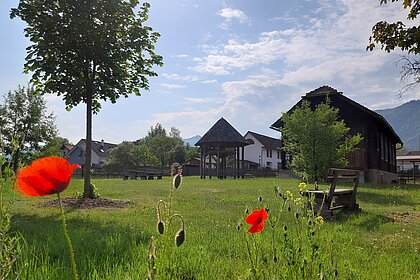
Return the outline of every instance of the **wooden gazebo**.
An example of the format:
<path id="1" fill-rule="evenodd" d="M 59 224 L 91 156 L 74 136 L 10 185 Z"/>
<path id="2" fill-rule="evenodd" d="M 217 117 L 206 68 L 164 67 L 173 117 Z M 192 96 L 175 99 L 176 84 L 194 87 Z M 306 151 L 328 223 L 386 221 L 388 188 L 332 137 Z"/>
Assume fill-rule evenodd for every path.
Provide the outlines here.
<path id="1" fill-rule="evenodd" d="M 218 179 L 223 179 L 231 175 L 234 178 L 244 178 L 244 147 L 249 144 L 244 137 L 231 125 L 223 118 L 221 118 L 213 125 L 195 145 L 200 147 L 201 156 L 200 157 L 200 178 L 205 179 L 207 175 L 211 179 L 214 174 Z"/>

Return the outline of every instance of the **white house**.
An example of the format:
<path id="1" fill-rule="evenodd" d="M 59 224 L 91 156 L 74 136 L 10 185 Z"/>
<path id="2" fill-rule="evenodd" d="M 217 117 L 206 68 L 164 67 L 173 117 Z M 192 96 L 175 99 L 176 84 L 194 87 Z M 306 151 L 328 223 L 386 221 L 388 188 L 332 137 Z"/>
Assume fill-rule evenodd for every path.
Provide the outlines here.
<path id="1" fill-rule="evenodd" d="M 248 131 L 244 136 L 244 137 L 250 145 L 245 146 L 244 155 L 245 161 L 249 164 L 249 168 L 261 169 L 266 168 L 276 170 L 281 168 L 281 154 L 280 150 L 281 146 L 281 141 L 278 139 L 259 134 L 254 132 Z"/>
<path id="2" fill-rule="evenodd" d="M 112 148 L 118 146 L 115 144 L 107 143 L 102 140 L 100 141 L 92 141 L 92 167 L 99 167 L 103 165 L 109 156 L 108 151 Z M 86 149 L 86 139 L 81 139 L 64 157 L 72 164 L 76 164 L 83 165 L 85 161 Z"/>

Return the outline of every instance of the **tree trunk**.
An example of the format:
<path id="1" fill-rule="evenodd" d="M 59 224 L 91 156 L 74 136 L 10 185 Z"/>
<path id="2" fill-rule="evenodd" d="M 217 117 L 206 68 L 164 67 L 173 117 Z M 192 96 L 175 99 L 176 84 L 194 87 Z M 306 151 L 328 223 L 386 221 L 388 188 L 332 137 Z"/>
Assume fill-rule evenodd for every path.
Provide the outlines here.
<path id="1" fill-rule="evenodd" d="M 17 174 L 18 172 L 19 166 L 19 162 L 20 148 L 17 148 L 14 152 L 12 157 L 13 167 L 14 174 Z"/>
<path id="2" fill-rule="evenodd" d="M 93 192 L 93 187 L 91 184 L 91 166 L 92 144 L 92 89 L 88 88 L 87 92 L 86 107 L 86 152 L 85 156 L 84 175 L 84 191 L 83 198 L 95 198 Z"/>

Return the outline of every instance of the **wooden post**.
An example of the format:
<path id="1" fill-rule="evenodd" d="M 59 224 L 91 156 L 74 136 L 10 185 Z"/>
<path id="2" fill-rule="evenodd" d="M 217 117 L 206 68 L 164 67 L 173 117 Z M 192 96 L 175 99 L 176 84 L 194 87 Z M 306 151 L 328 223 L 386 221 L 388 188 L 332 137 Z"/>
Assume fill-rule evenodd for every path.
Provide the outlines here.
<path id="1" fill-rule="evenodd" d="M 242 172 L 241 170 L 242 175 L 242 179 L 244 179 L 244 174 L 245 176 L 244 171 L 244 145 L 242 148 L 242 156 L 241 154 L 242 158 L 242 160 L 241 164 L 242 162 L 241 166 L 242 164 L 241 168 Z"/>
<path id="2" fill-rule="evenodd" d="M 209 179 L 212 179 L 211 171 L 212 163 L 212 156 L 209 152 L 209 165 L 208 169 L 209 173 Z"/>
<path id="3" fill-rule="evenodd" d="M 235 148 L 236 152 L 236 178 L 238 178 L 239 180 L 240 174 L 240 158 L 239 147 L 237 147 Z"/>
<path id="4" fill-rule="evenodd" d="M 218 145 L 217 158 L 216 166 L 217 172 L 217 178 L 221 179 L 220 172 L 220 166 L 219 168 L 220 162 L 220 144 Z"/>

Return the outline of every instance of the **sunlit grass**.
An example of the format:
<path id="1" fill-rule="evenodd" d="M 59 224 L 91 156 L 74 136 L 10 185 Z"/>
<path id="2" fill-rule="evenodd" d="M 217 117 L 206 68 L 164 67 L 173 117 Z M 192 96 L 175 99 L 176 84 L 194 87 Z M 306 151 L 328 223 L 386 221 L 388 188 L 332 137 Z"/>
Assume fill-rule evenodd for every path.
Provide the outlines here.
<path id="1" fill-rule="evenodd" d="M 298 181 L 270 178 L 235 180 L 201 180 L 196 177 L 185 177 L 181 188 L 176 191 L 173 202 L 174 211 L 183 215 L 186 222 L 187 241 L 172 254 L 174 279 L 242 279 L 250 277 L 245 240 L 242 233 L 236 229 L 246 209 L 260 209 L 262 204 L 257 200 L 260 196 L 271 205 L 277 201 L 274 194 L 274 186 L 279 185 L 282 191 L 289 190 L 298 195 Z M 337 278 L 346 279 L 417 279 L 420 272 L 420 213 L 420 185 L 396 186 L 363 186 L 359 187 L 358 202 L 363 210 L 358 215 L 339 214 L 334 221 L 326 223 L 320 234 L 333 240 L 332 248 L 339 273 Z M 98 186 L 101 197 L 129 201 L 129 207 L 122 209 L 66 209 L 68 229 L 74 245 L 77 265 L 81 279 L 144 279 L 147 274 L 147 251 L 150 237 L 156 234 L 156 204 L 161 199 L 166 199 L 171 181 L 169 176 L 160 181 L 109 179 L 97 179 L 92 182 Z M 19 231 L 27 242 L 26 250 L 20 260 L 17 269 L 23 279 L 69 279 L 71 275 L 70 263 L 60 223 L 58 209 L 42 207 L 42 202 L 56 198 L 52 197 L 36 198 L 21 198 L 9 190 L 4 194 L 13 214 L 13 229 Z M 63 197 L 71 197 L 82 190 L 82 180 L 77 179 L 62 193 Z M 268 238 L 267 232 L 263 232 L 261 238 Z"/>

